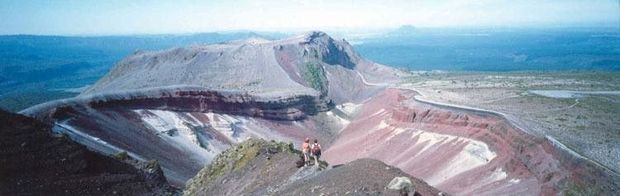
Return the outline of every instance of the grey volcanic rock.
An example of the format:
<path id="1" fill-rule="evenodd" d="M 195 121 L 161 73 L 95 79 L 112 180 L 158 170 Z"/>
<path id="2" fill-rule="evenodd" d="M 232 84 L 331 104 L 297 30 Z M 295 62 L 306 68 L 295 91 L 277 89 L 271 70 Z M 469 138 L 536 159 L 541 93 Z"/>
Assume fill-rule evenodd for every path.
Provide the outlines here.
<path id="1" fill-rule="evenodd" d="M 425 182 L 412 176 L 393 166 L 390 166 L 378 160 L 363 158 L 321 172 L 298 180 L 278 190 L 274 195 L 321 195 L 322 193 L 326 195 L 346 195 L 350 194 L 355 195 L 401 195 L 401 191 L 386 189 L 390 181 L 396 177 L 408 177 L 416 188 L 415 193 L 410 195 L 438 195 L 441 191 L 429 185 Z"/>
<path id="2" fill-rule="evenodd" d="M 291 82 L 286 78 L 278 77 L 285 74 L 278 66 L 270 46 L 264 44 L 242 43 L 232 42 L 234 43 L 199 46 L 194 46 L 187 48 L 179 48 L 162 51 L 138 53 L 123 60 L 113 68 L 111 72 L 83 93 L 88 94 L 104 92 L 114 92 L 120 90 L 127 90 L 175 85 L 197 85 L 212 89 L 228 90 L 232 89 L 247 90 L 260 90 L 265 91 L 283 89 L 305 89 L 301 85 Z"/>
<path id="3" fill-rule="evenodd" d="M 382 79 L 394 80 L 399 72 L 381 65 L 373 63 L 363 59 L 356 53 L 348 42 L 335 40 L 322 32 L 311 32 L 307 34 L 281 40 L 271 41 L 254 39 L 210 45 L 196 45 L 184 48 L 177 48 L 169 50 L 137 53 L 121 61 L 104 77 L 94 85 L 82 93 L 82 96 L 100 93 L 112 93 L 121 91 L 178 85 L 187 85 L 198 86 L 213 90 L 237 90 L 262 93 L 267 92 L 272 92 L 298 94 L 312 94 L 318 90 L 322 95 L 334 90 L 330 97 L 338 102 L 350 100 L 359 100 L 369 95 L 364 91 L 375 91 L 378 87 L 372 87 L 364 83 L 364 77 L 375 80 Z"/>
<path id="4" fill-rule="evenodd" d="M 401 192 L 403 194 L 407 194 L 415 192 L 415 188 L 413 184 L 409 178 L 407 177 L 394 177 L 387 186 L 388 189 L 397 190 Z"/>

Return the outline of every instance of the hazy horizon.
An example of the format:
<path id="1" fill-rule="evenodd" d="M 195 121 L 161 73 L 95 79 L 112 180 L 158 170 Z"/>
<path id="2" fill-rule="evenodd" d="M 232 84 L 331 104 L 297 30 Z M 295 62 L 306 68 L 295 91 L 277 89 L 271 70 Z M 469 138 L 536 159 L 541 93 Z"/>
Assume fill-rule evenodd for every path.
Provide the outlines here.
<path id="1" fill-rule="evenodd" d="M 0 35 L 26 34 L 39 35 L 120 35 L 143 34 L 175 34 L 247 30 L 248 31 L 283 31 L 292 32 L 314 30 L 332 31 L 337 30 L 349 31 L 353 30 L 382 29 L 396 28 L 403 25 L 411 25 L 422 28 L 563 28 L 567 27 L 612 28 L 620 28 L 620 0 L 568 1 L 552 0 L 538 1 L 530 0 L 515 2 L 500 0 L 478 0 L 474 1 L 458 0 L 436 1 L 424 0 L 418 1 L 390 0 L 378 4 L 372 1 L 315 1 L 311 3 L 304 1 L 290 1 L 278 0 L 269 2 L 246 0 L 233 2 L 188 0 L 176 1 L 97 1 L 92 0 L 78 1 L 69 0 L 53 2 L 38 0 L 11 1 L 1 0 L 0 11 Z"/>

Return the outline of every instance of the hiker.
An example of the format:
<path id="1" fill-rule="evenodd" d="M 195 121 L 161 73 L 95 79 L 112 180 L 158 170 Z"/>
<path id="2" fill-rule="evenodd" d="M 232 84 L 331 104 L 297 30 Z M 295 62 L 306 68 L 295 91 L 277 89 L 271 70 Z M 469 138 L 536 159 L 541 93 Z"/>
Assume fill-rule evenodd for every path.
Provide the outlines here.
<path id="1" fill-rule="evenodd" d="M 317 139 L 314 139 L 314 143 L 313 143 L 311 148 L 311 152 L 315 160 L 315 166 L 318 167 L 319 167 L 319 159 L 321 155 L 321 148 L 320 144 L 319 144 Z"/>
<path id="2" fill-rule="evenodd" d="M 302 145 L 302 152 L 304 160 L 304 166 L 306 166 L 308 164 L 310 156 L 310 140 L 309 138 L 305 138 L 304 143 Z"/>

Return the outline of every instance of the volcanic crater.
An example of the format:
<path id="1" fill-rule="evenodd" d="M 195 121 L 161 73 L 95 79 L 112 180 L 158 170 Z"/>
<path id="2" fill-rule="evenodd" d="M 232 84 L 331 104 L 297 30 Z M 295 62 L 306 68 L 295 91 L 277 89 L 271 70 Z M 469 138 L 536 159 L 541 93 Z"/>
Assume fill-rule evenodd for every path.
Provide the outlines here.
<path id="1" fill-rule="evenodd" d="M 575 153 L 552 138 L 533 136 L 516 126 L 498 113 L 425 101 L 414 90 L 400 87 L 400 78 L 408 73 L 363 59 L 346 40 L 337 40 L 322 32 L 312 32 L 281 40 L 265 40 L 255 39 L 148 52 L 138 52 L 121 61 L 105 76 L 79 96 L 34 106 L 20 112 L 52 125 L 55 132 L 68 135 L 74 140 L 105 154 L 125 152 L 137 160 L 158 160 L 169 182 L 181 187 L 217 155 L 237 143 L 253 138 L 291 142 L 298 146 L 305 137 L 318 138 L 324 145 L 324 157 L 331 164 L 343 164 L 362 158 L 378 159 L 407 173 L 445 192 L 458 195 L 502 195 L 506 194 L 545 195 L 559 193 L 571 188 L 592 189 L 602 194 L 618 194 L 620 178 L 617 174 Z"/>

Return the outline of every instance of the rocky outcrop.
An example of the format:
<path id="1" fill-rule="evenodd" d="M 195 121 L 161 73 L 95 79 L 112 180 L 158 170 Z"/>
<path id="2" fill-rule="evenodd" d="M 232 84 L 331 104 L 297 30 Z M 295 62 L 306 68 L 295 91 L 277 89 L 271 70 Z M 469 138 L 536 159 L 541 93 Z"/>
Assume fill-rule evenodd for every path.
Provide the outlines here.
<path id="1" fill-rule="evenodd" d="M 440 191 L 428 185 L 422 181 L 414 178 L 396 168 L 386 165 L 380 161 L 367 159 L 358 160 L 347 164 L 318 170 L 311 166 L 299 168 L 294 164 L 300 157 L 300 152 L 295 150 L 291 144 L 272 142 L 255 139 L 251 139 L 231 148 L 220 154 L 211 164 L 207 166 L 188 182 L 184 194 L 189 195 L 323 195 L 367 194 L 376 195 L 399 195 L 401 190 L 394 190 L 386 189 L 392 179 L 396 177 L 404 177 L 412 180 L 418 195 L 437 195 Z"/>
<path id="2" fill-rule="evenodd" d="M 317 95 L 299 94 L 284 95 L 276 93 L 251 94 L 247 92 L 235 91 L 215 91 L 193 86 L 173 86 L 114 93 L 115 94 L 97 94 L 49 102 L 29 108 L 21 112 L 47 122 L 58 121 L 68 117 L 76 108 L 85 107 L 96 109 L 116 108 L 131 109 L 154 109 L 184 112 L 211 112 L 255 117 L 278 120 L 299 120 L 329 109 L 334 105 L 326 100 L 319 99 Z"/>
<path id="3" fill-rule="evenodd" d="M 355 69 L 357 65 L 362 60 L 359 54 L 355 52 L 349 43 L 345 41 L 338 42 L 323 32 L 311 32 L 306 35 L 306 41 L 301 43 L 308 45 L 308 52 L 304 51 L 306 55 L 307 53 L 314 54 L 316 58 L 325 63 L 331 65 L 340 65 L 348 69 Z"/>
<path id="4" fill-rule="evenodd" d="M 52 136 L 50 127 L 32 118 L 0 111 L 0 162 L 0 195 L 109 195 L 116 194 L 139 195 L 168 195 L 175 194 L 176 190 L 168 185 L 164 176 L 156 162 L 144 163 L 126 158 L 122 160 L 112 158 L 90 151 L 85 147 L 75 143 L 62 136 Z"/>
<path id="5" fill-rule="evenodd" d="M 187 195 L 236 195 L 247 194 L 262 195 L 267 194 L 268 189 L 273 189 L 281 185 L 280 183 L 290 176 L 290 174 L 297 170 L 295 163 L 299 158 L 296 154 L 292 144 L 270 142 L 258 139 L 250 139 L 232 147 L 221 153 L 209 164 L 204 168 L 194 177 L 188 181 L 184 194 Z"/>
<path id="6" fill-rule="evenodd" d="M 407 177 L 396 177 L 392 179 L 387 186 L 388 189 L 400 191 L 401 195 L 414 195 L 411 193 L 415 193 L 415 188 L 413 184 L 409 178 Z"/>
<path id="7" fill-rule="evenodd" d="M 275 56 L 278 63 L 286 73 L 290 79 L 307 87 L 311 87 L 336 103 L 355 102 L 366 99 L 379 90 L 384 88 L 384 86 L 370 85 L 367 80 L 374 82 L 380 81 L 383 83 L 389 81 L 396 81 L 400 72 L 394 69 L 378 64 L 374 63 L 362 58 L 353 48 L 349 43 L 344 40 L 336 40 L 322 32 L 311 32 L 303 36 L 295 37 L 279 42 L 274 42 Z"/>

